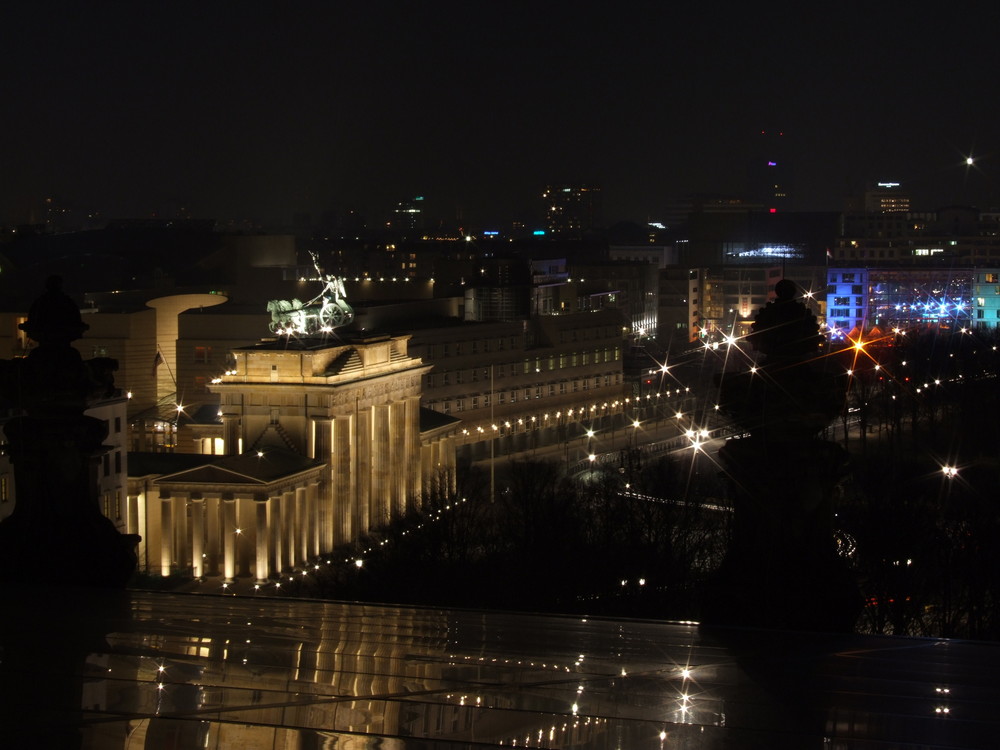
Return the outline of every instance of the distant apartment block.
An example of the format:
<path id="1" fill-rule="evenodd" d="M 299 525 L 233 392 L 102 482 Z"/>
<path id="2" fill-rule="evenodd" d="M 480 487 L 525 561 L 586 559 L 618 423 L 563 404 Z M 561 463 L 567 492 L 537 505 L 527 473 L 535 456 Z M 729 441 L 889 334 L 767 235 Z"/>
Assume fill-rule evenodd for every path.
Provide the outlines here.
<path id="1" fill-rule="evenodd" d="M 542 196 L 545 211 L 547 230 L 551 236 L 561 238 L 578 238 L 601 224 L 602 203 L 601 198 L 601 187 L 594 185 L 555 184 L 547 186 Z"/>

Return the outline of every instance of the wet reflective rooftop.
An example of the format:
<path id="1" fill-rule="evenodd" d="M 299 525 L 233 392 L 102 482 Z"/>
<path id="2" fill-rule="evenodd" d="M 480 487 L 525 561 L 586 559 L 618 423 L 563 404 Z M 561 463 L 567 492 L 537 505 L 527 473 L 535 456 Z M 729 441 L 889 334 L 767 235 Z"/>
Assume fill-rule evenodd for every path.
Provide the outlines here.
<path id="1" fill-rule="evenodd" d="M 995 645 L 952 641 L 701 629 L 693 624 L 376 606 L 372 605 L 135 592 L 104 598 L 65 594 L 16 596 L 4 607 L 0 672 L 1 747 L 159 748 L 377 748 L 442 750 L 489 747 L 621 749 L 702 748 L 989 748 L 1000 746 L 999 652 Z"/>

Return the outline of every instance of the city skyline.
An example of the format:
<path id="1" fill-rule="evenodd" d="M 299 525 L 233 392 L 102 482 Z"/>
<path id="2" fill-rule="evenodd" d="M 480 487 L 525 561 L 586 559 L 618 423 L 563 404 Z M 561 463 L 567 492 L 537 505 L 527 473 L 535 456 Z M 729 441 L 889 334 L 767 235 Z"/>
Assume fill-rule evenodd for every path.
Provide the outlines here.
<path id="1" fill-rule="evenodd" d="M 800 210 L 836 210 L 873 180 L 898 180 L 912 193 L 917 211 L 954 203 L 973 203 L 984 209 L 1000 205 L 994 171 L 999 168 L 992 79 L 1000 54 L 988 36 L 999 11 L 983 6 L 926 17 L 898 14 L 890 7 L 866 8 L 864 14 L 755 8 L 709 11 L 617 5 L 614 11 L 562 3 L 486 8 L 451 3 L 297 4 L 290 8 L 193 4 L 79 7 L 60 2 L 11 9 L 3 33 L 8 114 L 0 154 L 5 176 L 0 193 L 0 221 L 16 221 L 46 196 L 114 218 L 181 211 L 197 217 L 289 223 L 294 215 L 358 209 L 371 220 L 419 194 L 427 198 L 427 216 L 479 226 L 542 215 L 541 194 L 548 183 L 600 184 L 606 221 L 660 219 L 669 201 L 690 193 L 747 194 L 760 131 L 782 130 L 792 164 L 787 207 Z"/>

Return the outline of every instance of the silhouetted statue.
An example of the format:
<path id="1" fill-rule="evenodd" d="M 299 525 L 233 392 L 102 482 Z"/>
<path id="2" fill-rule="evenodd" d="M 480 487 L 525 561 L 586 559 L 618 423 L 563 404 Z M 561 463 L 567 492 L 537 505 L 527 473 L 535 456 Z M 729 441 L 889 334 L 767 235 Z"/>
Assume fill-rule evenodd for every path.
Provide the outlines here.
<path id="1" fill-rule="evenodd" d="M 775 299 L 759 310 L 752 328 L 751 340 L 755 348 L 772 359 L 789 358 L 808 358 L 816 355 L 823 343 L 816 317 L 804 304 L 795 299 L 797 291 L 796 284 L 784 278 L 775 285 Z"/>
<path id="2" fill-rule="evenodd" d="M 123 587 L 135 570 L 137 535 L 122 535 L 101 511 L 98 499 L 97 467 L 99 459 L 108 449 L 101 445 L 108 433 L 106 423 L 83 413 L 91 403 L 114 394 L 113 374 L 118 362 L 107 358 L 84 359 L 70 344 L 88 330 L 74 301 L 62 291 L 60 278 L 49 278 L 46 291 L 31 305 L 27 321 L 19 326 L 38 345 L 24 358 L 0 361 L 0 397 L 15 414 L 4 426 L 14 470 L 16 503 L 13 513 L 0 524 L 0 581 L 36 586 L 49 584 L 110 587 Z"/>
<path id="3" fill-rule="evenodd" d="M 795 283 L 784 279 L 775 286 L 776 298 L 758 312 L 748 340 L 764 356 L 754 372 L 724 373 L 720 379 L 720 410 L 729 414 L 746 431 L 743 437 L 731 440 L 718 452 L 733 491 L 734 527 L 730 545 L 707 606 L 705 619 L 714 623 L 819 630 L 850 630 L 858 613 L 859 596 L 844 560 L 837 556 L 832 523 L 832 499 L 841 481 L 846 477 L 847 453 L 837 444 L 815 438 L 840 412 L 844 399 L 844 378 L 824 367 L 823 342 L 815 316 L 796 297 Z"/>

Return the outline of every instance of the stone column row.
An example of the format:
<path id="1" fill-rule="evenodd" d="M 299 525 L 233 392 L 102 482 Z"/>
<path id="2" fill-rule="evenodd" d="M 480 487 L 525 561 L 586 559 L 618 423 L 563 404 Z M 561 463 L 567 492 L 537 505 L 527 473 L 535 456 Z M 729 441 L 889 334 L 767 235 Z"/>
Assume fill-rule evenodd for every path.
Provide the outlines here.
<path id="1" fill-rule="evenodd" d="M 147 532 L 156 538 L 156 551 L 150 548 L 146 567 L 168 577 L 173 570 L 190 568 L 196 578 L 219 574 L 230 584 L 239 576 L 252 574 L 258 582 L 264 582 L 270 576 L 302 565 L 319 554 L 319 484 L 313 483 L 273 496 L 255 499 L 189 496 L 179 493 L 152 501 L 159 504 L 158 530 L 147 525 Z"/>
<path id="2" fill-rule="evenodd" d="M 421 447 L 421 462 L 423 482 L 423 490 L 425 494 L 442 493 L 450 494 L 457 491 L 457 482 L 454 437 L 444 437 Z"/>
<path id="3" fill-rule="evenodd" d="M 305 537 L 297 540 L 297 555 L 301 558 L 329 552 L 337 545 L 355 540 L 374 527 L 383 525 L 407 511 L 418 507 L 429 469 L 421 459 L 420 436 L 420 396 L 411 396 L 403 400 L 356 409 L 353 414 L 332 417 L 322 416 L 313 417 L 311 448 L 313 457 L 328 464 L 327 480 L 312 500 L 307 493 L 305 501 L 306 515 L 317 519 L 315 527 L 305 530 Z"/>

